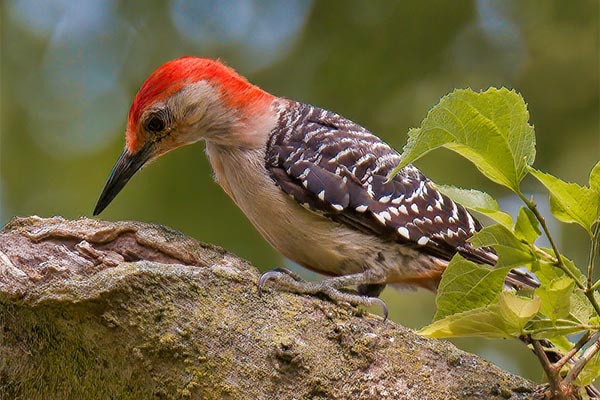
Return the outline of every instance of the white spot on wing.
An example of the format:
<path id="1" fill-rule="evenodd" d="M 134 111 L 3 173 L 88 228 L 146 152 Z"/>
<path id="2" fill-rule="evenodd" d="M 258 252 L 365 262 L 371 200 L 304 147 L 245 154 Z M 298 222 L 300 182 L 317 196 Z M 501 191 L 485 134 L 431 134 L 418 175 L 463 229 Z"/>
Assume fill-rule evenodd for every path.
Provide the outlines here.
<path id="1" fill-rule="evenodd" d="M 361 166 L 364 163 L 370 160 L 373 156 L 370 156 L 372 155 L 368 153 L 366 154 L 357 160 L 356 164 L 357 166 Z"/>
<path id="2" fill-rule="evenodd" d="M 458 211 L 456 203 L 453 200 L 452 203 L 452 216 L 454 219 L 458 219 Z"/>
<path id="3" fill-rule="evenodd" d="M 410 239 L 410 235 L 408 229 L 404 227 L 399 227 L 397 230 L 400 235 L 407 239 Z"/>
<path id="4" fill-rule="evenodd" d="M 367 188 L 367 192 L 370 197 L 373 198 L 374 196 L 375 195 L 373 190 L 372 189 L 372 185 L 370 184 L 368 184 Z"/>
<path id="5" fill-rule="evenodd" d="M 303 180 L 306 179 L 306 178 L 310 172 L 310 168 L 306 168 L 303 172 L 299 177 L 299 178 Z"/>
<path id="6" fill-rule="evenodd" d="M 471 233 L 475 232 L 475 225 L 474 220 L 470 214 L 471 213 L 467 213 L 468 222 L 469 226 L 469 230 Z"/>
<path id="7" fill-rule="evenodd" d="M 318 193 L 318 198 L 323 201 L 324 201 L 325 193 L 325 192 L 323 189 L 322 191 Z"/>
<path id="8" fill-rule="evenodd" d="M 425 236 L 423 236 L 419 238 L 417 242 L 420 245 L 425 245 L 429 242 L 429 238 Z"/>

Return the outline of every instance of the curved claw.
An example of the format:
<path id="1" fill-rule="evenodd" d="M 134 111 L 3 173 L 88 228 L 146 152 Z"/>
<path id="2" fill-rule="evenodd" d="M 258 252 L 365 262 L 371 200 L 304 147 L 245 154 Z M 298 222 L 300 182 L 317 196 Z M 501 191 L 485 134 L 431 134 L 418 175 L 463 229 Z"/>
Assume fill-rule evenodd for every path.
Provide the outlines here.
<path id="1" fill-rule="evenodd" d="M 277 267 L 270 271 L 271 272 L 278 272 L 282 274 L 286 275 L 293 279 L 293 280 L 301 282 L 302 278 L 296 273 L 289 269 L 282 267 Z"/>
<path id="2" fill-rule="evenodd" d="M 383 314 L 384 319 L 383 322 L 386 322 L 388 318 L 388 310 L 387 306 L 385 302 L 379 298 L 375 297 L 373 297 L 369 299 L 372 299 L 373 303 L 378 305 L 381 307 Z"/>
<path id="3" fill-rule="evenodd" d="M 259 279 L 257 286 L 257 290 L 260 297 L 263 293 L 262 288 L 267 281 L 272 278 L 276 277 L 276 276 L 281 274 L 282 272 L 275 269 L 262 274 Z"/>
<path id="4" fill-rule="evenodd" d="M 286 268 L 279 267 L 262 274 L 259 279 L 257 288 L 259 295 L 262 295 L 262 288 L 266 281 L 277 276 L 283 275 L 288 277 L 297 282 L 303 282 L 299 275 L 292 271 Z"/>

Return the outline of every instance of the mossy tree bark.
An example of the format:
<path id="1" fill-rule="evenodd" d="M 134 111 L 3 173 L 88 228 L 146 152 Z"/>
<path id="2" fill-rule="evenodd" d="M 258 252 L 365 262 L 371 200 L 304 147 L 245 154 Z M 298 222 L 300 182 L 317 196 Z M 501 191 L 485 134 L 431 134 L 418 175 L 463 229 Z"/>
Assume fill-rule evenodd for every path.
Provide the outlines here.
<path id="1" fill-rule="evenodd" d="M 87 219 L 16 218 L 0 232 L 0 399 L 134 399 L 157 398 L 243 399 L 531 399 L 539 388 L 533 383 L 503 371 L 471 354 L 464 353 L 445 341 L 429 340 L 392 322 L 317 298 L 270 291 L 259 297 L 256 290 L 258 271 L 251 265 L 220 248 L 198 242 L 165 227 L 134 222 L 104 222 Z"/>

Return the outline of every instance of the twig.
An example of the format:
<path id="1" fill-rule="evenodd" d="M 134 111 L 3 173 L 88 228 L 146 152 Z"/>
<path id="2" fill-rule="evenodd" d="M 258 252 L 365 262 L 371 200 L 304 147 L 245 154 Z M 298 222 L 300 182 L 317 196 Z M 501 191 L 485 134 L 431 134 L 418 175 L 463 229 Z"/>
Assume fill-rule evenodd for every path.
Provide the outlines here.
<path id="1" fill-rule="evenodd" d="M 550 233 L 544 217 L 542 216 L 533 200 L 528 200 L 523 194 L 519 192 L 518 194 L 521 199 L 526 205 L 533 213 L 538 220 L 545 234 L 548 239 L 555 254 L 557 266 L 561 268 L 566 274 L 574 280 L 580 289 L 585 290 L 585 286 L 577 278 L 564 264 L 561 257 L 557 246 L 551 234 Z"/>
<path id="2" fill-rule="evenodd" d="M 590 291 L 592 287 L 592 282 L 595 260 L 598 250 L 598 242 L 600 238 L 600 223 L 596 223 L 593 230 L 592 241 L 590 249 L 589 262 L 587 276 L 587 287 Z"/>
<path id="3" fill-rule="evenodd" d="M 592 284 L 593 274 L 595 266 L 595 258 L 598 252 L 598 243 L 600 240 L 600 223 L 597 222 L 594 227 L 594 231 L 592 237 L 592 242 L 590 250 L 589 262 L 587 276 L 587 288 L 585 291 L 586 296 L 592 304 L 598 315 L 600 315 L 600 307 L 594 295 L 594 293 L 597 288 L 598 284 L 594 285 Z"/>
<path id="4" fill-rule="evenodd" d="M 554 365 L 551 365 L 539 341 L 533 340 L 534 349 L 540 361 L 547 376 L 554 395 L 559 398 L 564 398 L 569 394 L 565 392 L 571 389 L 574 381 L 583 369 L 587 363 L 600 349 L 600 332 L 597 332 L 591 336 L 594 342 L 584 353 L 580 359 L 576 361 L 573 367 L 568 373 L 566 378 L 561 383 L 560 370 L 564 364 L 570 360 L 585 344 L 588 340 L 579 340 L 574 349 L 572 349 Z M 596 225 L 592 238 L 592 243 L 590 253 L 590 262 L 588 266 L 588 274 L 586 283 L 581 282 L 575 274 L 565 265 L 557 246 L 551 234 L 544 218 L 539 211 L 533 199 L 529 200 L 519 191 L 517 194 L 534 215 L 539 222 L 555 254 L 556 260 L 556 265 L 568 276 L 573 279 L 575 283 L 584 293 L 592 305 L 597 314 L 600 315 L 600 306 L 595 298 L 592 280 L 598 235 L 600 223 Z"/>
<path id="5" fill-rule="evenodd" d="M 562 327 L 558 326 L 551 326 L 546 328 L 530 329 L 524 329 L 523 333 L 534 336 L 547 332 L 560 333 L 566 335 L 573 334 L 580 331 L 600 331 L 600 325 L 574 325 L 572 326 L 566 326 Z M 577 328 L 577 330 L 573 330 L 573 328 Z"/>
<path id="6" fill-rule="evenodd" d="M 526 205 L 533 213 L 540 224 L 545 234 L 549 241 L 557 259 L 556 265 L 572 279 L 574 280 L 576 284 L 584 293 L 592 305 L 598 315 L 600 315 L 600 306 L 594 297 L 593 292 L 573 274 L 573 272 L 564 264 L 557 246 L 551 234 L 550 233 L 544 217 L 542 216 L 533 200 L 528 200 L 520 191 L 516 193 Z"/>
<path id="7" fill-rule="evenodd" d="M 598 315 L 600 315 L 600 306 L 597 301 L 594 295 L 594 290 L 584 290 L 584 293 L 592 305 Z"/>
<path id="8" fill-rule="evenodd" d="M 588 331 L 586 331 L 579 340 L 574 346 L 574 347 L 564 354 L 561 359 L 554 363 L 553 368 L 559 373 L 562 368 L 585 344 L 589 340 L 591 333 Z"/>
<path id="9" fill-rule="evenodd" d="M 560 380 L 560 378 L 556 372 L 552 367 L 552 365 L 548 358 L 542 345 L 538 340 L 532 340 L 532 344 L 536 355 L 540 361 L 548 379 L 553 396 L 557 396 L 559 398 L 564 398 L 564 396 Z"/>
<path id="10" fill-rule="evenodd" d="M 583 369 L 587 363 L 600 349 L 600 332 L 596 332 L 592 337 L 594 343 L 587 348 L 584 353 L 569 372 L 563 382 L 567 385 L 571 385 Z"/>

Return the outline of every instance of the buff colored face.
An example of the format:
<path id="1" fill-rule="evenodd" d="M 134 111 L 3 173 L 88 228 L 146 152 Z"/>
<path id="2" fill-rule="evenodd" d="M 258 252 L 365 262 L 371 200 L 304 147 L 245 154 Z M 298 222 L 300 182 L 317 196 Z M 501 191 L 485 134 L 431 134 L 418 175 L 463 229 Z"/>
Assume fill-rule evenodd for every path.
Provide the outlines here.
<path id="1" fill-rule="evenodd" d="M 181 146 L 193 143 L 203 139 L 224 143 L 238 140 L 231 134 L 242 120 L 248 116 L 254 104 L 265 104 L 272 96 L 250 84 L 231 69 L 213 60 L 190 57 L 184 57 L 166 63 L 153 72 L 140 89 L 134 100 L 130 110 L 126 134 L 126 146 L 111 172 L 94 211 L 94 215 L 99 214 L 121 190 L 133 175 L 145 165 L 162 155 Z"/>
<path id="2" fill-rule="evenodd" d="M 157 100 L 141 112 L 138 124 L 129 124 L 127 135 L 127 145 L 114 167 L 109 177 L 94 213 L 96 215 L 103 210 L 119 192 L 133 175 L 145 165 L 162 155 L 176 148 L 218 135 L 225 129 L 224 123 L 214 124 L 219 115 L 224 116 L 228 114 L 222 110 L 222 103 L 212 86 L 205 81 L 201 81 L 185 87 L 166 99 Z M 227 121 L 234 121 L 232 117 Z"/>

